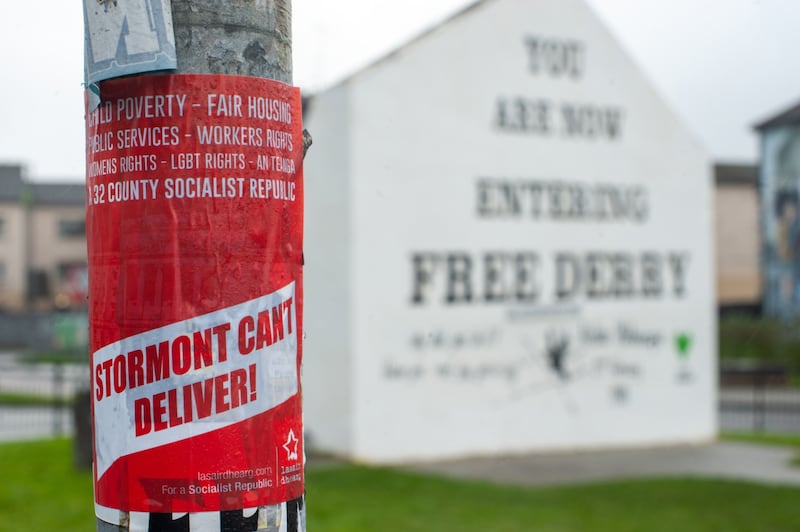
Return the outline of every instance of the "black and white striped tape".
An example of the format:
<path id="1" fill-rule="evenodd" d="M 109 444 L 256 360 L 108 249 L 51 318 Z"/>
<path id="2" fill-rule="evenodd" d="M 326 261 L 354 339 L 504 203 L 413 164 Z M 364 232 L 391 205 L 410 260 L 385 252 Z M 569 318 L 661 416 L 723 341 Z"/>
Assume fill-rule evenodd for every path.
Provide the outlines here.
<path id="1" fill-rule="evenodd" d="M 121 513 L 116 523 L 109 522 L 109 515 L 97 519 L 97 532 L 118 532 L 122 531 L 139 532 L 252 532 L 256 531 L 279 532 L 306 532 L 305 506 L 303 497 L 282 504 L 249 509 L 217 512 L 177 513 L 149 513 L 139 512 Z"/>

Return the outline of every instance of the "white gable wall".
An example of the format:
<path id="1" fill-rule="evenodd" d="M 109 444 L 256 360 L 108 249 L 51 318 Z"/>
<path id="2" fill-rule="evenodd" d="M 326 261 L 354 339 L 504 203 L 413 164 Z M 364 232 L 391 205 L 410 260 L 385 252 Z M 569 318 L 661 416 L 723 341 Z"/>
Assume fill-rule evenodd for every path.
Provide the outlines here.
<path id="1" fill-rule="evenodd" d="M 309 295 L 304 310 L 304 328 L 305 332 L 303 386 L 305 423 L 314 429 L 307 431 L 307 445 L 312 447 L 320 445 L 330 452 L 349 454 L 355 426 L 352 410 L 355 399 L 352 388 L 354 358 L 352 313 L 349 306 L 353 289 L 352 270 L 352 199 L 349 171 L 351 142 L 348 115 L 348 92 L 345 84 L 316 97 L 309 112 L 314 116 L 313 143 L 304 162 L 306 223 L 304 256 L 305 260 L 304 293 Z"/>
<path id="2" fill-rule="evenodd" d="M 711 241 L 711 184 L 707 156 L 666 107 L 587 7 L 580 1 L 493 0 L 478 5 L 354 77 L 336 91 L 348 90 L 349 161 L 352 262 L 349 308 L 353 318 L 352 412 L 345 418 L 353 423 L 352 456 L 372 461 L 395 461 L 503 451 L 646 444 L 709 439 L 715 434 L 715 354 Z M 641 221 L 549 216 L 481 216 L 479 181 L 591 188 L 600 184 L 644 192 L 647 215 Z M 646 252 L 659 256 L 662 296 L 589 297 L 585 290 L 565 300 L 556 297 L 557 256 L 585 257 L 593 252 L 636 260 Z M 519 253 L 535 254 L 535 302 L 486 301 L 486 260 L 507 260 Z M 527 37 L 581 45 L 584 61 L 576 79 L 531 72 Z M 563 105 L 587 105 L 621 112 L 621 133 L 611 139 L 564 134 Z M 497 127 L 498 100 L 519 98 L 548 104 L 548 133 L 513 132 Z M 472 302 L 446 303 L 448 257 L 470 257 Z M 415 276 L 413 256 L 438 256 L 423 303 L 413 303 Z M 682 295 L 676 296 L 668 264 L 670 254 L 685 258 Z M 567 347 L 561 374 L 549 363 L 547 348 L 566 338 Z M 514 275 L 505 270 L 503 281 L 489 282 L 490 291 L 513 292 Z M 690 337 L 688 351 L 678 356 L 676 337 Z M 317 140 L 322 117 L 314 116 L 309 126 Z M 310 166 L 306 167 L 309 197 L 314 194 Z M 319 222 L 309 208 L 307 229 Z M 316 303 L 309 287 L 307 313 Z M 306 397 L 313 385 L 306 379 Z"/>

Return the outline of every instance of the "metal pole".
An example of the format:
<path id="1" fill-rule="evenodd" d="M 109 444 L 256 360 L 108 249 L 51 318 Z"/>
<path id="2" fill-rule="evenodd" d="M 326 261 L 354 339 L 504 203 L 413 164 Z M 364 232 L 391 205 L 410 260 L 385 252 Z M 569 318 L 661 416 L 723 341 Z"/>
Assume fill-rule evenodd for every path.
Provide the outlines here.
<path id="1" fill-rule="evenodd" d="M 64 385 L 64 369 L 63 364 L 57 362 L 53 364 L 52 375 L 52 393 L 54 400 L 54 405 L 53 430 L 54 436 L 60 436 L 64 434 L 63 417 L 66 411 L 67 400 L 65 400 Z"/>
<path id="2" fill-rule="evenodd" d="M 171 0 L 177 59 L 177 74 L 220 74 L 258 77 L 292 84 L 291 13 L 291 0 Z M 97 519 L 97 531 L 102 532 L 116 532 L 126 530 L 167 531 L 249 531 L 260 530 L 298 532 L 305 532 L 305 514 L 303 497 L 279 505 L 220 512 L 201 512 L 194 514 L 151 513 L 146 515 L 126 514 L 119 526 Z M 304 131 L 303 146 L 305 151 L 312 141 Z"/>
<path id="3" fill-rule="evenodd" d="M 291 0 L 225 0 L 172 0 L 173 21 L 179 73 L 210 73 L 255 76 L 290 83 L 292 79 L 291 20 Z"/>

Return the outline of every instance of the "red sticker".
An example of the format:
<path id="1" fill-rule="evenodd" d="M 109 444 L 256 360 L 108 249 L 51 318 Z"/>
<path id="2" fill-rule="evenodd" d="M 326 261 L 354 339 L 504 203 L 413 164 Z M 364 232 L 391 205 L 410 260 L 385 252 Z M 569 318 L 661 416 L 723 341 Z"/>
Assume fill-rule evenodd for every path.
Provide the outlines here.
<path id="1" fill-rule="evenodd" d="M 217 511 L 275 504 L 300 497 L 303 492 L 303 456 L 299 369 L 302 353 L 302 240 L 303 204 L 301 100 L 299 90 L 275 81 L 239 76 L 197 75 L 160 75 L 109 80 L 101 84 L 102 105 L 87 115 L 87 225 L 90 280 L 89 307 L 95 462 L 95 500 L 99 506 L 127 511 L 158 512 Z"/>

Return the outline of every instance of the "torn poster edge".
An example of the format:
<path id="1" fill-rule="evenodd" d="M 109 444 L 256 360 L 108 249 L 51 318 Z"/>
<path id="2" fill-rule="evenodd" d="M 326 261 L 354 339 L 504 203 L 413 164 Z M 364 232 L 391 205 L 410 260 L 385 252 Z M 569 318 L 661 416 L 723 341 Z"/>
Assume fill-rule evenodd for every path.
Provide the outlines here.
<path id="1" fill-rule="evenodd" d="M 107 79 L 155 71 L 171 71 L 177 69 L 177 60 L 172 15 L 171 0 L 83 0 L 84 18 L 84 85 L 88 94 L 89 111 L 96 109 L 102 103 L 98 82 Z"/>

